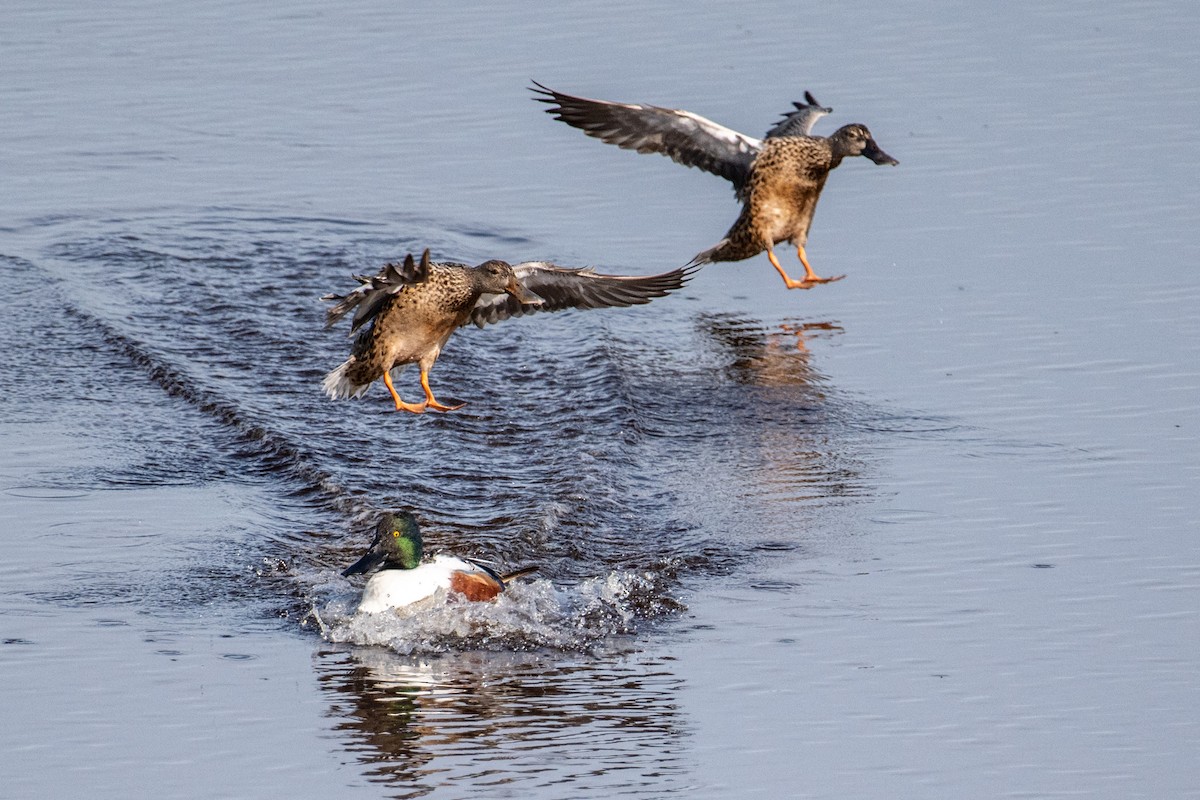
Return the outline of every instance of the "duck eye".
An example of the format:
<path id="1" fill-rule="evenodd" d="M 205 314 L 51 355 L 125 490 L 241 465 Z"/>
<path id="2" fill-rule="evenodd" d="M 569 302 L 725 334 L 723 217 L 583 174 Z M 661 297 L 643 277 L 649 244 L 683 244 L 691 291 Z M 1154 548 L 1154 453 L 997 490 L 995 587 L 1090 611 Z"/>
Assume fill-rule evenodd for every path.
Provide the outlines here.
<path id="1" fill-rule="evenodd" d="M 398 530 L 393 530 L 392 534 L 394 538 L 399 538 L 401 534 Z"/>

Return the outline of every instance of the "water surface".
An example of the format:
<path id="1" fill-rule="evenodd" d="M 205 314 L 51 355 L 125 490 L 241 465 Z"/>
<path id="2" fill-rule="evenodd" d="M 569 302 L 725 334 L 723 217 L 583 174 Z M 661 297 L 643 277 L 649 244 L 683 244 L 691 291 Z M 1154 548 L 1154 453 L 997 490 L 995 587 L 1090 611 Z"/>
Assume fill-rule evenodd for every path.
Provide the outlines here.
<path id="1" fill-rule="evenodd" d="M 216 796 L 1187 797 L 1200 781 L 1195 631 L 1200 600 L 1197 275 L 1197 12 L 1188 4 L 1015 6 L 993 11 L 923 3 L 870 9 L 645 5 L 459 6 L 438 11 L 373 4 L 258 8 L 127 3 L 100 12 L 27 2 L 8 9 L 0 43 L 0 267 L 5 300 L 0 336 L 1 675 L 5 788 L 15 796 Z M 829 179 L 807 248 L 817 272 L 849 276 L 809 292 L 785 292 L 765 258 L 707 268 L 682 292 L 642 308 L 525 318 L 456 335 L 432 374 L 438 396 L 469 402 L 455 415 L 396 415 L 379 386 L 358 402 L 332 403 L 319 393 L 320 377 L 346 356 L 345 332 L 323 330 L 321 296 L 411 250 L 469 262 L 545 258 L 617 272 L 660 272 L 714 243 L 737 215 L 728 187 L 712 176 L 596 143 L 542 114 L 525 89 L 530 78 L 579 94 L 681 107 L 758 136 L 807 88 L 836 111 L 818 129 L 865 121 L 899 168 L 847 162 Z M 418 510 L 431 546 L 540 570 L 493 605 L 441 608 L 415 619 L 367 624 L 350 616 L 357 586 L 337 574 L 365 543 L 373 514 L 398 505 Z"/>

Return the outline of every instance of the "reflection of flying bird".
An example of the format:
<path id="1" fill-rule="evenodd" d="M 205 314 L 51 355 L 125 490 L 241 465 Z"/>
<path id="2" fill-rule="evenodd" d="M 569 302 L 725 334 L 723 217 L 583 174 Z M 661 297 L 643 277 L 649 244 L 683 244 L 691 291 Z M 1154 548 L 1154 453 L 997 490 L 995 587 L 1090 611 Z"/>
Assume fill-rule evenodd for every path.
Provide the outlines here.
<path id="1" fill-rule="evenodd" d="M 428 561 L 422 562 L 423 544 L 418 523 L 410 512 L 386 513 L 377 524 L 374 538 L 366 553 L 343 572 L 344 576 L 366 572 L 379 565 L 383 565 L 367 582 L 358 609 L 362 612 L 373 613 L 410 606 L 435 594 L 439 589 L 462 596 L 471 601 L 491 600 L 503 591 L 510 580 L 532 572 L 535 568 L 528 568 L 505 574 L 501 574 L 480 563 L 441 553 Z"/>
<path id="2" fill-rule="evenodd" d="M 357 335 L 350 358 L 324 378 L 323 387 L 331 398 L 360 397 L 374 381 L 382 377 L 398 409 L 421 414 L 426 408 L 449 412 L 463 406 L 439 404 L 429 387 L 428 374 L 451 335 L 460 327 L 472 322 L 478 326 L 537 311 L 629 306 L 643 304 L 681 287 L 696 267 L 687 267 L 652 276 L 619 276 L 599 274 L 590 268 L 574 269 L 539 261 L 514 264 L 492 259 L 475 267 L 453 262 L 430 262 L 428 249 L 417 264 L 410 253 L 401 264 L 387 264 L 376 277 L 355 276 L 364 285 L 343 296 L 328 294 L 321 299 L 338 301 L 327 313 L 327 328 L 353 310 L 351 334 L 371 323 Z M 418 363 L 425 400 L 417 404 L 402 402 L 392 383 L 393 372 L 410 363 Z"/>
<path id="3" fill-rule="evenodd" d="M 730 180 L 743 207 L 740 216 L 721 241 L 695 257 L 691 264 L 744 260 L 764 251 L 789 288 L 803 288 L 841 278 L 819 278 L 810 266 L 804 250 L 815 207 L 830 171 L 838 166 L 844 158 L 861 155 L 880 165 L 894 165 L 898 162 L 880 149 L 864 124 L 849 124 L 827 137 L 811 136 L 813 123 L 833 110 L 819 105 L 810 93 L 760 140 L 725 127 L 690 112 L 659 107 L 588 99 L 560 93 L 535 82 L 537 100 L 551 105 L 546 113 L 607 143 L 640 153 L 661 153 L 686 166 L 696 167 Z M 785 241 L 794 243 L 806 275 L 801 281 L 790 278 L 773 253 L 773 245 Z"/>

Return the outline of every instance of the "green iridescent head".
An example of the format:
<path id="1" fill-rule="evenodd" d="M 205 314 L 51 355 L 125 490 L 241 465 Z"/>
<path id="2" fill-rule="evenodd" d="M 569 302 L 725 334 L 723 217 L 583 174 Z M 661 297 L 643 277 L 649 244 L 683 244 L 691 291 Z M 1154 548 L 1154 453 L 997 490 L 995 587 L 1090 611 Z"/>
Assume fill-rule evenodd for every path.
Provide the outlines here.
<path id="1" fill-rule="evenodd" d="M 355 563 L 342 572 L 344 576 L 368 571 L 377 565 L 382 564 L 384 569 L 414 569 L 419 565 L 423 554 L 423 544 L 419 526 L 415 518 L 410 512 L 388 512 L 383 515 L 376 526 L 374 538 L 366 553 Z"/>

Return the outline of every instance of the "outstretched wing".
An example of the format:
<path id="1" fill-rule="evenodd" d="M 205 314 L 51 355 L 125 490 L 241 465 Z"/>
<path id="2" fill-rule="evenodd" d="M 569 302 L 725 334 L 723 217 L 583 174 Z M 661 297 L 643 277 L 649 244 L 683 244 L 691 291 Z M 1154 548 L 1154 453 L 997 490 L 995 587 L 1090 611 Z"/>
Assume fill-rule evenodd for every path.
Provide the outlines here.
<path id="1" fill-rule="evenodd" d="M 628 104 L 589 99 L 557 92 L 536 82 L 530 89 L 539 95 L 535 100 L 552 105 L 545 112 L 605 142 L 642 153 L 660 153 L 687 167 L 696 167 L 730 180 L 739 192 L 745 183 L 750 166 L 761 148 L 762 142 L 690 112 L 647 105 Z"/>
<path id="2" fill-rule="evenodd" d="M 697 271 L 697 267 L 683 267 L 664 273 L 648 276 L 623 276 L 599 274 L 592 268 L 565 268 L 546 262 L 522 262 L 512 268 L 522 287 L 541 298 L 541 302 L 521 302 L 510 294 L 484 294 L 476 304 L 467 321 L 481 328 L 487 324 L 538 311 L 557 311 L 572 308 L 582 309 L 641 305 L 678 289 Z"/>
<path id="3" fill-rule="evenodd" d="M 430 253 L 426 248 L 418 265 L 409 253 L 402 264 L 387 263 L 376 276 L 353 276 L 363 285 L 345 295 L 329 294 L 322 296 L 322 300 L 337 302 L 326 314 L 326 328 L 331 327 L 352 310 L 357 309 L 352 320 L 351 334 L 376 316 L 390 297 L 401 291 L 407 286 L 423 282 L 429 277 Z"/>
<path id="4" fill-rule="evenodd" d="M 820 106 L 811 93 L 806 91 L 805 96 L 806 103 L 793 102 L 796 111 L 787 114 L 768 132 L 764 138 L 771 138 L 789 136 L 809 136 L 814 124 L 818 119 L 833 112 L 833 108 Z"/>

